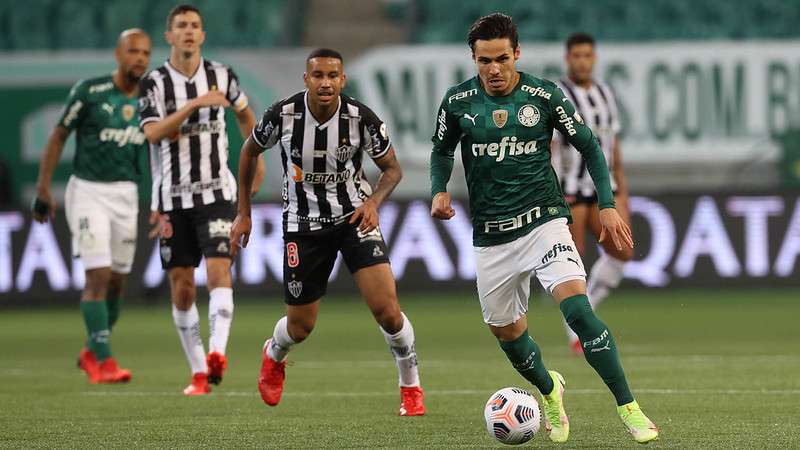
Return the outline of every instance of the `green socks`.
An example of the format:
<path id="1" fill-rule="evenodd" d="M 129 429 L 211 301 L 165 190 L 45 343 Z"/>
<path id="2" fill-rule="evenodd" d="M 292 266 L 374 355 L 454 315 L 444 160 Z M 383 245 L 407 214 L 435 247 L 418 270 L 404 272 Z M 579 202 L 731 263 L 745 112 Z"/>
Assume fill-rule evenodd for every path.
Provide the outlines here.
<path id="1" fill-rule="evenodd" d="M 122 298 L 116 298 L 112 299 L 105 299 L 106 306 L 108 313 L 108 327 L 111 331 L 118 320 L 120 314 L 120 309 L 122 302 Z"/>
<path id="2" fill-rule="evenodd" d="M 508 342 L 498 340 L 500 346 L 515 369 L 526 379 L 536 386 L 543 395 L 547 395 L 551 393 L 554 386 L 553 381 L 543 363 L 540 350 L 538 346 L 525 330 L 518 338 L 513 341 Z"/>
<path id="3" fill-rule="evenodd" d="M 587 361 L 601 377 L 615 397 L 618 406 L 632 402 L 634 398 L 629 389 L 619 357 L 614 339 L 608 328 L 594 313 L 586 295 L 576 295 L 563 300 L 560 304 L 561 311 L 568 325 L 578 336 L 582 344 L 584 355 Z"/>
<path id="4" fill-rule="evenodd" d="M 80 301 L 80 307 L 89 336 L 88 345 L 89 349 L 95 354 L 98 361 L 101 362 L 111 356 L 109 341 L 109 313 L 104 301 Z"/>

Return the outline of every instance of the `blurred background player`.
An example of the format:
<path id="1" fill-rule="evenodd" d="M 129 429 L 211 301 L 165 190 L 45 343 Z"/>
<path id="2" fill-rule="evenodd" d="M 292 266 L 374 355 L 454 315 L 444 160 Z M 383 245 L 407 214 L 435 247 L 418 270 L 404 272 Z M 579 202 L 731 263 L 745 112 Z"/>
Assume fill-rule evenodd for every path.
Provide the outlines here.
<path id="1" fill-rule="evenodd" d="M 393 354 L 398 369 L 401 394 L 400 416 L 424 415 L 423 391 L 420 385 L 412 324 L 399 307 L 394 276 L 390 268 L 387 248 L 380 230 L 378 208 L 400 182 L 402 173 L 384 123 L 367 106 L 340 93 L 346 82 L 341 53 L 330 49 L 317 49 L 308 56 L 304 81 L 307 89 L 276 103 L 270 107 L 243 146 L 239 167 L 240 189 L 252 182 L 255 163 L 265 149 L 279 145 L 283 162 L 284 180 L 283 232 L 285 245 L 284 272 L 286 315 L 276 323 L 272 337 L 264 344 L 262 365 L 258 385 L 263 400 L 272 407 L 279 403 L 285 378 L 286 356 L 292 346 L 305 340 L 315 327 L 321 297 L 325 296 L 328 280 L 340 251 L 343 258 Z M 250 199 L 242 197 L 231 233 L 234 255 L 240 240 L 245 247 L 252 227 Z M 382 171 L 374 193 L 363 173 L 362 160 L 365 152 Z"/>
<path id="2" fill-rule="evenodd" d="M 566 442 L 569 436 L 569 422 L 563 406 L 564 379 L 558 372 L 546 370 L 539 347 L 528 333 L 527 314 L 531 275 L 535 275 L 543 286 L 552 294 L 569 326 L 577 333 L 584 347 L 586 360 L 600 376 L 615 397 L 618 414 L 636 441 L 642 443 L 657 439 L 658 429 L 642 412 L 629 389 L 613 336 L 607 326 L 593 313 L 586 296 L 585 272 L 567 226 L 569 211 L 551 164 L 549 146 L 553 130 L 558 129 L 583 156 L 598 192 L 600 208 L 601 240 L 610 239 L 615 247 L 633 246 L 629 227 L 616 211 L 604 157 L 595 138 L 571 103 L 554 83 L 517 71 L 514 65 L 520 56 L 517 29 L 510 16 L 497 13 L 477 19 L 467 37 L 479 75 L 447 90 L 442 100 L 434 130 L 430 169 L 433 217 L 447 221 L 455 216 L 447 186 L 452 171 L 455 147 L 460 143 L 469 196 L 479 298 L 484 319 L 514 368 L 541 391 L 547 434 L 553 442 Z"/>
<path id="3" fill-rule="evenodd" d="M 619 140 L 620 120 L 614 94 L 608 85 L 593 78 L 593 69 L 596 61 L 595 42 L 593 37 L 585 33 L 575 33 L 566 40 L 566 59 L 567 76 L 556 82 L 598 139 L 611 175 L 610 181 L 615 197 L 616 208 L 623 220 L 630 225 L 628 202 L 628 189 L 624 174 Z M 603 229 L 599 220 L 598 196 L 589 174 L 585 158 L 573 148 L 561 134 L 555 134 L 553 143 L 554 164 L 561 180 L 561 185 L 573 219 L 569 227 L 579 253 L 585 255 L 585 241 L 587 229 L 598 240 Z M 629 247 L 618 249 L 607 239 L 601 242 L 603 250 L 591 269 L 587 282 L 587 295 L 592 308 L 596 308 L 621 281 L 625 263 L 633 258 L 633 249 Z M 582 347 L 576 335 L 565 322 L 565 326 L 572 351 L 579 355 L 582 351 Z"/>
<path id="4" fill-rule="evenodd" d="M 85 284 L 81 297 L 80 307 L 89 337 L 86 347 L 79 352 L 78 364 L 86 373 L 91 383 L 109 383 L 126 382 L 131 379 L 131 371 L 117 367 L 110 348 L 110 334 L 119 317 L 123 288 L 133 262 L 137 234 L 139 158 L 146 153 L 145 138 L 139 129 L 136 109 L 139 80 L 146 72 L 150 57 L 151 40 L 141 29 L 127 29 L 120 34 L 115 51 L 117 69 L 111 74 L 80 81 L 73 86 L 60 119 L 50 134 L 41 160 L 33 209 L 35 220 L 43 223 L 55 217 L 56 202 L 50 190 L 52 176 L 70 132 L 75 129 L 77 137 L 73 172 L 65 191 L 65 213 L 72 237 L 73 254 L 80 259 L 85 271 Z"/>
<path id="5" fill-rule="evenodd" d="M 225 355 L 234 309 L 228 236 L 235 211 L 236 181 L 228 166 L 228 143 L 223 108 L 232 107 L 242 136 L 249 136 L 256 119 L 231 67 L 202 58 L 200 49 L 205 39 L 201 14 L 195 6 L 179 5 L 168 14 L 165 37 L 171 48 L 169 60 L 142 79 L 139 103 L 141 126 L 150 143 L 153 184 L 150 223 L 156 225 L 151 235 L 160 234 L 161 265 L 168 272 L 175 325 L 192 372 L 192 381 L 184 390 L 185 395 L 202 395 L 210 392 L 209 382 L 218 385 L 228 364 Z M 209 296 L 209 351 L 206 356 L 200 332 L 199 315 L 195 304 L 196 294 L 194 270 L 205 255 Z M 262 162 L 252 185 L 244 195 L 255 193 L 263 178 Z"/>

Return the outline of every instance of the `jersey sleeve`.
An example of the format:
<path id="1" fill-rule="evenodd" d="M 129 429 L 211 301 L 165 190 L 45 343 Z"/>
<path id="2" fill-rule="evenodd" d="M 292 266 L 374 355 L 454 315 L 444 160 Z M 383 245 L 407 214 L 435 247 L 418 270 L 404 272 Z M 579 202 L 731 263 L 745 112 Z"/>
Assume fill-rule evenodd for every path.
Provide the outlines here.
<path id="1" fill-rule="evenodd" d="M 261 118 L 254 128 L 251 135 L 254 142 L 262 148 L 267 149 L 276 145 L 280 137 L 281 123 L 281 102 L 277 102 L 265 110 Z"/>
<path id="2" fill-rule="evenodd" d="M 249 102 L 247 96 L 241 88 L 239 78 L 230 66 L 228 69 L 228 84 L 226 96 L 227 100 L 231 103 L 232 107 L 236 112 L 240 112 L 247 108 Z"/>
<path id="3" fill-rule="evenodd" d="M 615 206 L 614 197 L 611 188 L 609 171 L 604 155 L 597 139 L 573 105 L 560 88 L 554 87 L 550 102 L 550 115 L 554 126 L 571 145 L 583 156 L 587 163 L 587 168 L 592 179 L 598 194 L 598 204 L 601 209 Z"/>
<path id="4" fill-rule="evenodd" d="M 372 159 L 378 159 L 386 155 L 391 145 L 386 124 L 369 108 L 361 105 L 361 125 L 364 137 L 361 147 Z"/>
<path id="5" fill-rule="evenodd" d="M 165 116 L 160 92 L 156 83 L 151 77 L 145 77 L 140 81 L 139 88 L 138 107 L 139 111 L 140 129 L 147 123 L 162 120 Z"/>
<path id="6" fill-rule="evenodd" d="M 84 81 L 78 81 L 71 89 L 66 101 L 65 105 L 58 123 L 58 125 L 63 127 L 70 131 L 76 128 L 81 122 L 86 115 L 87 89 Z"/>
<path id="7" fill-rule="evenodd" d="M 430 159 L 431 195 L 434 196 L 441 192 L 446 192 L 446 187 L 451 175 L 454 158 L 455 148 L 459 141 L 462 134 L 458 123 L 458 119 L 449 111 L 448 95 L 445 95 L 437 112 L 434 133 L 431 140 L 433 144 Z"/>

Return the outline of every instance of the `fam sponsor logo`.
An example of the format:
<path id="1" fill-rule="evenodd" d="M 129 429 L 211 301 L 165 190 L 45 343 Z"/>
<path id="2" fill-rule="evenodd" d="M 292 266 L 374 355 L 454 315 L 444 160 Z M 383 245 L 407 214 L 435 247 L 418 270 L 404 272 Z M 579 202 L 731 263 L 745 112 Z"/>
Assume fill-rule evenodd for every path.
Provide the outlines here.
<path id="1" fill-rule="evenodd" d="M 448 104 L 449 104 L 456 100 L 460 100 L 477 94 L 478 92 L 477 88 L 474 88 L 469 90 L 456 93 L 457 94 L 451 95 L 448 99 Z"/>
<path id="2" fill-rule="evenodd" d="M 349 169 L 339 172 L 304 172 L 298 165 L 292 164 L 292 179 L 297 182 L 305 182 L 313 184 L 344 183 L 352 177 L 352 171 Z"/>
<path id="3" fill-rule="evenodd" d="M 541 207 L 537 206 L 514 217 L 503 219 L 484 222 L 484 233 L 501 232 L 507 232 L 515 230 L 533 222 L 535 220 L 541 218 Z"/>
<path id="4" fill-rule="evenodd" d="M 487 156 L 495 158 L 496 162 L 500 162 L 504 160 L 506 156 L 517 156 L 525 154 L 531 154 L 537 152 L 537 145 L 536 141 L 518 141 L 516 136 L 504 136 L 499 143 L 486 143 L 480 144 L 476 143 L 472 145 L 472 150 L 473 156 L 480 157 Z"/>
<path id="5" fill-rule="evenodd" d="M 546 90 L 541 87 L 533 87 L 526 85 L 522 85 L 521 90 L 528 93 L 533 96 L 539 96 L 548 100 L 550 99 L 552 94 L 547 92 Z"/>
<path id="6" fill-rule="evenodd" d="M 557 257 L 560 253 L 569 252 L 575 253 L 574 248 L 568 244 L 557 243 L 541 258 L 541 263 L 544 264 L 553 259 Z"/>
<path id="7" fill-rule="evenodd" d="M 129 126 L 123 129 L 111 128 L 105 128 L 100 131 L 99 138 L 101 142 L 115 142 L 119 148 L 129 144 L 140 145 L 144 143 L 147 137 L 135 126 Z"/>

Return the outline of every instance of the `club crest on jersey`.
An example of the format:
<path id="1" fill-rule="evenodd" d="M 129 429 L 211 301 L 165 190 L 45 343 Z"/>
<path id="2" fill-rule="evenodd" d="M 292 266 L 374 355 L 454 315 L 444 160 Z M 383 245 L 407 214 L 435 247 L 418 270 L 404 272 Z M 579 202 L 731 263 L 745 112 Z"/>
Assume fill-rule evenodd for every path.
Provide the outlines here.
<path id="1" fill-rule="evenodd" d="M 350 159 L 354 153 L 354 149 L 351 145 L 343 144 L 337 148 L 335 152 L 335 156 L 337 160 L 343 163 Z"/>
<path id="2" fill-rule="evenodd" d="M 492 112 L 492 117 L 495 124 L 498 128 L 503 128 L 507 122 L 508 118 L 508 111 L 504 109 L 499 109 Z"/>
<path id="3" fill-rule="evenodd" d="M 122 114 L 123 118 L 125 121 L 129 121 L 133 118 L 135 113 L 135 109 L 132 105 L 128 104 L 127 104 L 123 106 L 122 110 Z"/>
<path id="4" fill-rule="evenodd" d="M 526 127 L 533 127 L 539 122 L 540 118 L 540 113 L 537 107 L 530 104 L 526 104 L 519 109 L 517 117 L 520 124 Z"/>
<path id="5" fill-rule="evenodd" d="M 299 298 L 300 294 L 301 294 L 303 286 L 302 287 L 302 282 L 298 281 L 290 281 L 287 285 L 288 289 L 292 296 L 296 297 L 294 298 Z"/>

